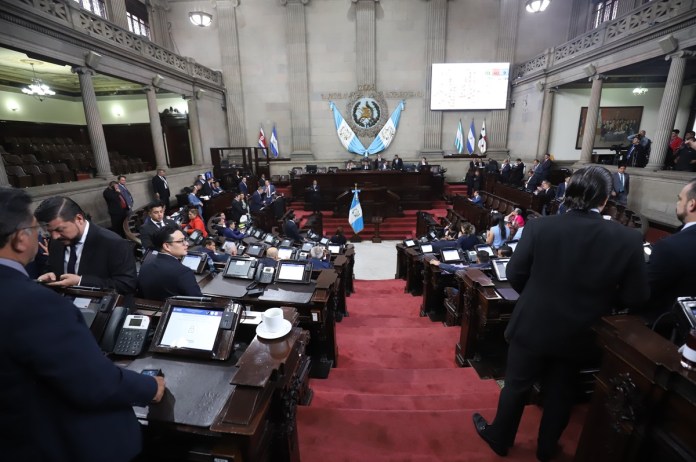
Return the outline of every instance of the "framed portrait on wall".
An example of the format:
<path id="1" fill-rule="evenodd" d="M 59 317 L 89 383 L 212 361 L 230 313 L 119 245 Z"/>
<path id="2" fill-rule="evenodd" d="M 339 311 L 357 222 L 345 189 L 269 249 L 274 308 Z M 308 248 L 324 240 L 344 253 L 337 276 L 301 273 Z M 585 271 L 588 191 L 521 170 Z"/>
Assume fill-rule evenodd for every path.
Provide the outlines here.
<path id="1" fill-rule="evenodd" d="M 640 130 L 643 108 L 642 106 L 623 106 L 621 107 L 600 107 L 595 134 L 593 149 L 600 148 L 608 149 L 615 145 L 619 144 L 628 145 L 627 137 L 636 133 Z M 588 107 L 582 107 L 580 114 L 579 124 L 575 148 L 581 150 L 587 115 Z"/>

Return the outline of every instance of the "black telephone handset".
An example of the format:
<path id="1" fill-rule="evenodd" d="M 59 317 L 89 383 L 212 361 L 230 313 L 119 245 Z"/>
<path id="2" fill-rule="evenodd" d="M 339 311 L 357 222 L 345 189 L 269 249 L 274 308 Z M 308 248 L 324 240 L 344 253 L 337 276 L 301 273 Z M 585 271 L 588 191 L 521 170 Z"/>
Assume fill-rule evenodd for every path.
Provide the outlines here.
<path id="1" fill-rule="evenodd" d="M 256 274 L 257 267 L 259 264 L 258 260 L 253 259 L 249 267 L 247 277 L 249 279 L 254 279 Z M 263 265 L 260 266 L 263 267 Z"/>
<path id="2" fill-rule="evenodd" d="M 266 266 L 260 265 L 256 273 L 255 278 L 256 281 L 261 284 L 271 284 L 273 281 L 275 271 L 275 267 L 271 266 Z"/>
<path id="3" fill-rule="evenodd" d="M 100 342 L 99 341 L 101 349 L 106 352 L 112 352 L 116 343 L 116 340 L 121 330 L 124 320 L 128 314 L 128 309 L 122 306 L 118 306 L 113 309 L 110 317 Z"/>

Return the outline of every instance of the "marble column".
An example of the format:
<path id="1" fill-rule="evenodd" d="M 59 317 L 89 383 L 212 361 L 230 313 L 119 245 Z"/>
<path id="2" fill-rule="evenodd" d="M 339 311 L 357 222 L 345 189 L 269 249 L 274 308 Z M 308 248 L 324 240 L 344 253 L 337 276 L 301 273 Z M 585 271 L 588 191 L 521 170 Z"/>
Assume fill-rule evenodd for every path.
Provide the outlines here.
<path id="1" fill-rule="evenodd" d="M 151 40 L 155 43 L 171 51 L 174 51 L 169 29 L 169 24 L 168 15 L 169 7 L 165 0 L 149 0 L 149 6 L 148 10 L 150 15 L 149 21 L 151 36 Z"/>
<path id="2" fill-rule="evenodd" d="M 580 157 L 580 161 L 584 163 L 590 163 L 595 137 L 600 105 L 604 76 L 598 74 L 592 77 L 592 85 L 590 98 L 585 123 Z"/>
<path id="3" fill-rule="evenodd" d="M 679 51 L 665 58 L 671 60 L 670 67 L 664 89 L 657 120 L 657 124 L 654 136 L 652 138 L 650 158 L 646 168 L 658 170 L 663 167 L 667 153 L 671 133 L 674 128 L 679 103 L 680 95 L 683 84 L 687 57 L 693 56 L 693 52 Z"/>
<path id="4" fill-rule="evenodd" d="M 548 152 L 549 141 L 551 132 L 551 126 L 554 101 L 556 90 L 555 88 L 544 88 L 544 95 L 539 133 L 537 155 L 536 157 L 540 159 Z"/>
<path id="5" fill-rule="evenodd" d="M 192 150 L 194 164 L 199 166 L 204 164 L 203 155 L 202 140 L 200 128 L 200 123 L 197 98 L 194 92 L 194 96 L 184 96 L 184 98 L 187 102 L 188 108 L 188 117 L 190 134 L 191 138 Z"/>
<path id="6" fill-rule="evenodd" d="M 236 8 L 239 4 L 239 0 L 217 0 L 216 5 L 218 28 L 218 34 L 221 52 L 221 64 L 224 83 L 226 89 L 225 98 L 228 130 L 229 136 L 229 146 L 238 147 L 247 146 L 243 91 L 242 86 L 240 53 L 238 35 L 238 27 L 236 13 Z"/>
<path id="7" fill-rule="evenodd" d="M 445 62 L 447 16 L 448 0 L 428 0 L 427 26 L 426 37 L 426 56 L 425 61 L 426 65 L 425 88 L 423 101 L 424 119 L 424 133 L 422 153 L 442 153 L 442 111 L 431 111 L 430 106 L 432 87 L 432 64 Z"/>
<path id="8" fill-rule="evenodd" d="M 111 0 L 106 3 L 109 5 L 109 19 L 112 23 L 125 30 L 129 30 L 128 26 L 126 5 L 124 0 Z"/>
<path id="9" fill-rule="evenodd" d="M 4 162 L 0 161 L 0 186 L 10 186 L 9 180 L 7 174 L 5 167 Z"/>
<path id="10" fill-rule="evenodd" d="M 517 0 L 501 0 L 499 11 L 499 32 L 497 44 L 496 57 L 497 62 L 505 62 L 510 63 L 511 67 L 514 62 L 519 11 L 521 7 Z M 490 116 L 490 122 L 487 127 L 488 149 L 488 157 L 507 157 L 508 152 L 507 145 L 509 110 L 492 110 Z M 508 101 L 510 90 L 508 86 Z"/>
<path id="11" fill-rule="evenodd" d="M 352 0 L 356 5 L 356 77 L 358 88 L 369 88 L 374 89 L 376 82 L 376 34 L 375 3 L 380 0 Z"/>
<path id="12" fill-rule="evenodd" d="M 88 132 L 92 150 L 97 168 L 97 176 L 106 179 L 114 176 L 111 170 L 107 147 L 93 83 L 92 78 L 94 71 L 87 67 L 72 67 L 72 72 L 78 75 Z"/>
<path id="13" fill-rule="evenodd" d="M 160 117 L 157 104 L 156 89 L 150 85 L 142 88 L 146 95 L 147 105 L 151 132 L 156 162 L 156 169 L 167 169 L 167 163 L 166 154 Z"/>
<path id="14" fill-rule="evenodd" d="M 292 142 L 291 155 L 296 159 L 310 160 L 314 157 L 311 151 L 309 97 L 306 21 L 305 14 L 305 7 L 310 0 L 280 0 L 282 5 L 286 6 L 287 27 L 286 36 L 288 59 L 288 70 Z"/>

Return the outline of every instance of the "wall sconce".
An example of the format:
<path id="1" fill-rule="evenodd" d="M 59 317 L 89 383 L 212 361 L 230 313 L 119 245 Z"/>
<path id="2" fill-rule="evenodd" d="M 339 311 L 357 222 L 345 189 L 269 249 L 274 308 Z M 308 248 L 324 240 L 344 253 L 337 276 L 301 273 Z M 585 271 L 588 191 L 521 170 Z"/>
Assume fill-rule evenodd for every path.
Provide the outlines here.
<path id="1" fill-rule="evenodd" d="M 648 89 L 644 87 L 640 86 L 638 86 L 632 90 L 632 94 L 636 96 L 639 96 L 643 95 L 648 92 Z"/>
<path id="2" fill-rule="evenodd" d="M 211 25 L 212 21 L 212 15 L 208 13 L 201 11 L 195 11 L 189 13 L 189 18 L 192 24 L 199 27 L 207 27 Z"/>
<path id="3" fill-rule="evenodd" d="M 537 13 L 542 12 L 550 5 L 550 0 L 527 0 L 525 7 L 526 11 L 530 13 Z"/>
<path id="4" fill-rule="evenodd" d="M 19 105 L 14 101 L 9 101 L 7 104 L 7 109 L 13 112 L 15 112 L 19 110 Z"/>
<path id="5" fill-rule="evenodd" d="M 113 116 L 118 118 L 122 117 L 123 113 L 124 112 L 122 107 L 120 106 L 113 106 L 111 111 Z"/>

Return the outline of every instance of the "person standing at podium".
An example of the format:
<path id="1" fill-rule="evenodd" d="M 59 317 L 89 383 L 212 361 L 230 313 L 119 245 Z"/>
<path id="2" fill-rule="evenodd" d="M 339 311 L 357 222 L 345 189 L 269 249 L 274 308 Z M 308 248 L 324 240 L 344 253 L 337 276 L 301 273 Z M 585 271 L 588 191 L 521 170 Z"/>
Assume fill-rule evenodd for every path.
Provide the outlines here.
<path id="1" fill-rule="evenodd" d="M 133 405 L 143 406 L 161 400 L 165 390 L 164 378 L 147 376 L 118 367 L 103 354 L 78 309 L 66 298 L 30 279 L 23 268 L 33 260 L 38 248 L 38 236 L 41 226 L 30 211 L 31 197 L 23 191 L 11 188 L 0 188 L 0 290 L 4 299 L 0 307 L 0 410 L 0 445 L 3 461 L 104 461 L 117 462 L 131 460 L 141 451 L 141 430 L 132 409 Z"/>
<path id="2" fill-rule="evenodd" d="M 555 215 L 527 222 L 524 234 L 506 268 L 507 277 L 513 287 L 520 295 L 505 333 L 509 345 L 504 387 L 501 392 L 495 418 L 490 425 L 480 413 L 473 414 L 473 423 L 478 434 L 498 455 L 505 456 L 513 445 L 529 391 L 538 380 L 542 384 L 543 412 L 537 442 L 537 457 L 541 462 L 553 459 L 559 452 L 558 441 L 568 422 L 574 399 L 574 388 L 581 365 L 594 350 L 593 324 L 616 308 L 639 308 L 648 299 L 649 289 L 641 235 L 619 223 L 602 219 L 601 212 L 612 192 L 612 176 L 604 167 L 592 166 L 578 170 L 573 174 L 566 190 L 565 202 L 569 209 L 564 215 Z"/>

